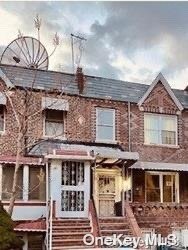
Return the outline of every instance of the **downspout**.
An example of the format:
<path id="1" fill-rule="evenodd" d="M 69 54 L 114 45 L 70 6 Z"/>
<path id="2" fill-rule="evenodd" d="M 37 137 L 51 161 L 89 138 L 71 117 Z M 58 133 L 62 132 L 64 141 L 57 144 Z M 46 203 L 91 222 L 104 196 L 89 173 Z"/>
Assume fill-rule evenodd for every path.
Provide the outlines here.
<path id="1" fill-rule="evenodd" d="M 46 171 L 46 246 L 48 250 L 49 244 L 49 205 L 50 207 L 49 200 L 49 183 L 48 185 L 49 178 L 48 163 L 47 161 L 45 165 Z"/>
<path id="2" fill-rule="evenodd" d="M 130 153 L 131 149 L 131 106 L 129 101 L 128 103 L 128 150 Z"/>

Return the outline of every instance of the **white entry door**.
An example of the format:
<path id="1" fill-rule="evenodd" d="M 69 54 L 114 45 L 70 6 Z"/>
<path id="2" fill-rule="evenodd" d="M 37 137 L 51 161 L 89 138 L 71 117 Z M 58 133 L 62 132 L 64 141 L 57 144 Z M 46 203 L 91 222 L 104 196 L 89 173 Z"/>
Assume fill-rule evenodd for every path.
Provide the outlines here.
<path id="1" fill-rule="evenodd" d="M 61 171 L 61 177 L 60 204 L 60 208 L 59 215 L 62 217 L 87 217 L 88 215 L 88 209 L 90 193 L 90 170 L 89 165 L 84 162 L 72 161 L 65 161 L 67 162 L 62 162 Z"/>

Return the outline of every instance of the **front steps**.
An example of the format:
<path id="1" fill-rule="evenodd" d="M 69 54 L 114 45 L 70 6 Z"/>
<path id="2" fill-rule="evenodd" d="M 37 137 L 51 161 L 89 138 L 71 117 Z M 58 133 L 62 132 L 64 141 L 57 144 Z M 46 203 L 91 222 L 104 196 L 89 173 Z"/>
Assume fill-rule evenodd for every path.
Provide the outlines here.
<path id="1" fill-rule="evenodd" d="M 65 250 L 80 249 L 89 248 L 84 245 L 83 240 L 83 236 L 88 233 L 91 233 L 91 227 L 89 219 L 80 219 L 74 218 L 76 219 L 54 219 L 52 223 L 52 249 L 55 250 L 60 250 L 67 249 Z"/>
<path id="2" fill-rule="evenodd" d="M 113 234 L 115 234 L 118 236 L 119 234 L 123 234 L 123 236 L 130 237 L 134 236 L 133 235 L 132 231 L 126 217 L 112 217 L 108 218 L 99 218 L 100 233 L 102 237 L 113 237 Z M 115 247 L 114 245 L 113 247 Z"/>

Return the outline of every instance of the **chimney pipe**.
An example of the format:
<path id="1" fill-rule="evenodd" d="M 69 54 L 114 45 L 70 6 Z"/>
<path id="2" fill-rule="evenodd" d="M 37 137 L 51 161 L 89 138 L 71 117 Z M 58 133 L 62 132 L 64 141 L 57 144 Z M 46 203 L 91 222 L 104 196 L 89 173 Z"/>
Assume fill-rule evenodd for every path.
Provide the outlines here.
<path id="1" fill-rule="evenodd" d="M 85 82 L 84 73 L 83 75 L 82 68 L 80 67 L 78 67 L 76 73 L 76 81 L 78 86 L 79 92 L 79 94 L 83 94 Z"/>

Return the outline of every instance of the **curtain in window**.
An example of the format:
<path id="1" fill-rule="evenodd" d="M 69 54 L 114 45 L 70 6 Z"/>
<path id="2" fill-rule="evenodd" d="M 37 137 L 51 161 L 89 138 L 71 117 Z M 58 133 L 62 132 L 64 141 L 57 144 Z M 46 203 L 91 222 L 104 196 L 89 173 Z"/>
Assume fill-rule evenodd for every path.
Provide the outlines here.
<path id="1" fill-rule="evenodd" d="M 175 117 L 162 117 L 162 144 L 176 144 L 176 126 Z"/>
<path id="2" fill-rule="evenodd" d="M 64 136 L 64 115 L 63 111 L 51 110 L 46 110 L 45 128 L 45 134 L 46 136 L 55 137 Z"/>
<path id="3" fill-rule="evenodd" d="M 146 115 L 145 116 L 144 120 L 145 134 L 145 143 L 150 144 L 148 143 L 159 144 L 160 140 L 160 132 L 159 121 L 158 116 Z"/>

